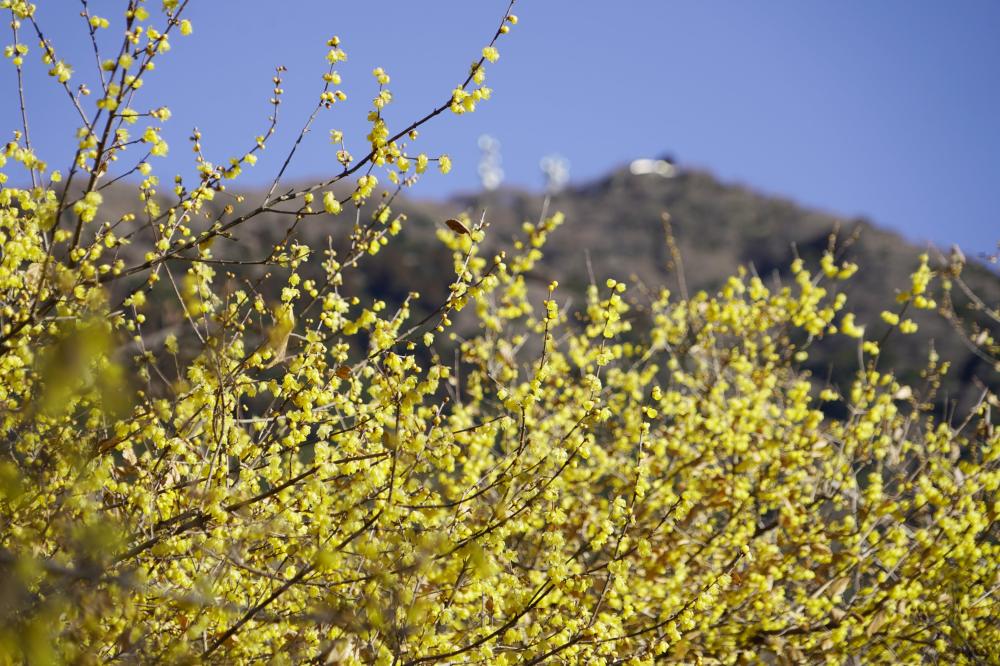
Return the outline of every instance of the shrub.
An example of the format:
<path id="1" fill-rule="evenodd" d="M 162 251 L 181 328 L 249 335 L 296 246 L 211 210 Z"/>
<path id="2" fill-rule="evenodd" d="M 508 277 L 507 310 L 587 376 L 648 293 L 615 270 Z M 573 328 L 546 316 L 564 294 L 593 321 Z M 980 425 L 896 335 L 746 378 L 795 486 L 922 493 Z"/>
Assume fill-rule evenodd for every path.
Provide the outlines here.
<path id="1" fill-rule="evenodd" d="M 561 215 L 527 224 L 507 253 L 482 254 L 487 218 L 448 220 L 437 233 L 455 257 L 448 298 L 418 318 L 416 293 L 398 304 L 359 301 L 344 289 L 344 275 L 375 255 L 406 222 L 391 213 L 392 198 L 432 161 L 410 151 L 417 126 L 444 111 L 465 112 L 490 95 L 481 80 L 501 35 L 517 20 L 509 14 L 463 83 L 429 116 L 398 132 L 383 122 L 389 78 L 380 68 L 365 157 L 339 154 L 343 169 L 326 181 L 299 188 L 283 186 L 280 173 L 262 205 L 245 207 L 225 187 L 268 143 L 274 126 L 231 163 L 215 166 L 200 156 L 196 184 L 177 179 L 169 196 L 160 194 L 152 158 L 167 151 L 157 126 L 169 112 L 138 107 L 140 80 L 174 33 L 188 33 L 184 2 L 164 0 L 161 14 L 129 1 L 122 50 L 90 97 L 72 92 L 75 74 L 44 39 L 39 50 L 50 74 L 87 117 L 64 182 L 32 151 L 26 127 L 5 147 L 0 165 L 21 166 L 30 185 L 0 189 L 2 328 L 0 332 L 0 568 L 0 647 L 6 661 L 55 662 L 491 663 L 844 663 L 850 656 L 872 663 L 999 661 L 997 534 L 1000 439 L 990 417 L 998 398 L 988 393 L 963 420 L 937 418 L 928 406 L 947 364 L 931 355 L 921 386 L 903 386 L 878 361 L 882 340 L 867 340 L 836 287 L 854 271 L 831 251 L 815 274 L 796 261 L 793 285 L 771 287 L 740 270 L 719 292 L 677 299 L 664 289 L 647 300 L 650 329 L 633 332 L 625 283 L 593 284 L 579 313 L 560 306 L 558 284 L 541 304 L 530 299 L 525 281 Z M 860 369 L 851 390 L 843 395 L 799 369 L 813 346 L 836 334 L 857 338 Z M 287 213 L 288 230 L 263 259 L 228 258 L 212 243 L 275 209 Z M 894 336 L 908 333 L 907 307 L 933 308 L 934 272 L 923 257 L 907 293 L 883 316 Z M 136 211 L 108 220 L 101 193 L 120 174 L 138 172 Z M 349 248 L 340 252 L 296 243 L 297 227 L 332 215 Z M 40 33 L 31 4 L 1 0 L 13 19 L 15 44 L 7 51 L 20 78 L 26 55 L 24 31 Z M 316 114 L 342 99 L 334 66 L 345 56 L 333 37 Z M 478 333 L 449 341 L 453 317 L 473 311 Z M 133 170 L 119 165 L 136 145 L 145 154 Z M 214 198 L 232 199 L 217 215 L 204 216 Z M 169 301 L 181 312 L 177 322 L 158 312 Z M 95 31 L 111 23 L 86 14 Z M 847 417 L 826 417 L 829 402 Z M 439 356 L 452 343 L 457 360 Z M 378 174 L 395 184 L 382 193 Z M 280 69 L 272 103 L 281 100 Z M 303 279 L 307 266 L 324 277 Z"/>

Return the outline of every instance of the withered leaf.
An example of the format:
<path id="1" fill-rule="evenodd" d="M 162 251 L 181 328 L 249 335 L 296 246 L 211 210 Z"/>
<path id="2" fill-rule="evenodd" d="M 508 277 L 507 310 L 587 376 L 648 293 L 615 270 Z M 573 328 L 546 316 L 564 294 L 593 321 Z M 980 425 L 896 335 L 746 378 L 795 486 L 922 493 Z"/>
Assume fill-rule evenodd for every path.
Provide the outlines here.
<path id="1" fill-rule="evenodd" d="M 887 611 L 883 608 L 872 618 L 866 630 L 866 634 L 869 638 L 876 633 L 885 625 L 889 618 Z"/>
<path id="2" fill-rule="evenodd" d="M 827 591 L 830 597 L 839 597 L 847 589 L 851 582 L 851 578 L 848 576 L 842 576 L 831 583 L 828 588 Z"/>
<path id="3" fill-rule="evenodd" d="M 460 221 L 454 218 L 448 218 L 445 223 L 450 229 L 456 233 L 468 235 L 470 232 L 468 228 Z"/>

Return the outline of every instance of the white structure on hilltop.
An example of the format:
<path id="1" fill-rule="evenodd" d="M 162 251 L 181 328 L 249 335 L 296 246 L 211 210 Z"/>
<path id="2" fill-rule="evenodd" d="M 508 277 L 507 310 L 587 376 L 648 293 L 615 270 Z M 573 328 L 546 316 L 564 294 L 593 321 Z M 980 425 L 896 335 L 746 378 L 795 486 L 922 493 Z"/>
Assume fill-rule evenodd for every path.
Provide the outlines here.
<path id="1" fill-rule="evenodd" d="M 540 162 L 540 167 L 546 179 L 546 192 L 549 194 L 556 194 L 564 189 L 569 180 L 569 173 L 570 163 L 568 159 L 558 155 L 549 155 L 542 158 Z"/>
<path id="2" fill-rule="evenodd" d="M 486 190 L 491 191 L 497 189 L 503 181 L 504 175 L 502 167 L 502 159 L 500 153 L 500 141 L 486 133 L 478 138 L 478 146 L 481 152 L 478 171 L 482 186 Z"/>
<path id="3" fill-rule="evenodd" d="M 632 161 L 629 168 L 632 175 L 657 175 L 666 178 L 670 178 L 676 175 L 677 170 L 674 164 L 670 161 L 663 159 L 654 159 L 645 158 Z"/>

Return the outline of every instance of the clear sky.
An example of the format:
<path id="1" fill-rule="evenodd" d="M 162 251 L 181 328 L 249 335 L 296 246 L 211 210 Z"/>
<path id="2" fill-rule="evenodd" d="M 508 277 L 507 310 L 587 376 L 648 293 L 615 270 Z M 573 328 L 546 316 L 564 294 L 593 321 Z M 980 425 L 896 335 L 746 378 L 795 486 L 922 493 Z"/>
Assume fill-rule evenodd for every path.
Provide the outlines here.
<path id="1" fill-rule="evenodd" d="M 612 4 L 575 0 L 520 0 L 514 9 L 522 21 L 500 44 L 501 59 L 487 71 L 495 96 L 472 115 L 435 118 L 416 145 L 429 152 L 448 152 L 456 165 L 450 176 L 431 175 L 416 187 L 416 196 L 435 197 L 476 188 L 477 137 L 486 132 L 500 139 L 507 184 L 540 187 L 539 158 L 554 152 L 570 159 L 573 183 L 586 182 L 634 158 L 673 153 L 683 165 L 711 170 L 724 179 L 845 215 L 863 214 L 916 240 L 961 244 L 969 252 L 990 250 L 1000 236 L 1000 1 L 865 0 L 821 1 L 623 0 Z M 243 182 L 259 184 L 271 179 L 279 156 L 300 128 L 319 89 L 327 37 L 338 33 L 350 58 L 341 69 L 349 102 L 321 115 L 291 172 L 294 177 L 322 176 L 337 170 L 327 130 L 342 128 L 356 154 L 363 153 L 364 115 L 376 88 L 369 71 L 378 64 L 390 74 L 395 98 L 386 117 L 398 128 L 446 98 L 498 24 L 506 0 L 361 1 L 329 0 L 190 0 L 194 34 L 181 40 L 147 80 L 147 105 L 169 104 L 174 113 L 165 133 L 172 147 L 160 174 L 190 173 L 191 156 L 184 139 L 197 124 L 210 159 L 221 161 L 246 149 L 269 115 L 270 78 L 274 64 L 287 65 L 282 124 L 277 140 Z M 41 65 L 33 59 L 26 90 L 36 146 L 55 166 L 67 163 L 71 136 L 59 122 L 72 121 L 65 99 L 45 92 Z M 40 21 L 62 55 L 86 78 L 95 67 L 74 1 L 41 2 Z M 11 66 L 0 67 L 0 126 L 5 131 L 19 126 Z M 109 16 L 122 2 L 91 0 L 92 10 Z"/>

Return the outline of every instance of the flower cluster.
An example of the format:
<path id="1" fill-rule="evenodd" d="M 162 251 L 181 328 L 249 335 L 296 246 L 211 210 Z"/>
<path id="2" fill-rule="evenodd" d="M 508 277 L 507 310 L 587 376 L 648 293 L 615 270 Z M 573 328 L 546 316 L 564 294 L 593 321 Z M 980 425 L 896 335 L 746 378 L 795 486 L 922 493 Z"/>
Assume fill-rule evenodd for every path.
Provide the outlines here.
<path id="1" fill-rule="evenodd" d="M 123 55 L 110 64 L 94 114 L 80 131 L 65 188 L 19 132 L 0 154 L 0 168 L 22 168 L 35 185 L 0 189 L 0 600 L 0 662 L 153 662 L 409 664 L 676 663 L 910 663 L 929 658 L 971 664 L 998 660 L 1000 440 L 989 391 L 963 421 L 940 419 L 929 407 L 948 364 L 931 356 L 921 385 L 905 385 L 879 363 L 880 352 L 835 287 L 857 268 L 826 256 L 815 273 L 797 260 L 791 284 L 770 286 L 741 269 L 715 292 L 676 297 L 664 288 L 643 304 L 643 327 L 625 281 L 591 284 L 583 307 L 571 311 L 555 281 L 540 295 L 529 287 L 531 274 L 564 219 L 559 213 L 527 224 L 504 251 L 486 252 L 487 217 L 448 220 L 437 233 L 453 257 L 444 301 L 418 310 L 419 293 L 391 302 L 352 296 L 350 274 L 387 244 L 405 222 L 373 171 L 380 168 L 397 187 L 428 168 L 428 156 L 408 156 L 403 140 L 416 141 L 416 125 L 394 134 L 382 117 L 390 76 L 378 68 L 366 157 L 353 159 L 335 130 L 343 173 L 304 189 L 271 189 L 264 204 L 251 208 L 224 186 L 267 145 L 275 124 L 227 166 L 212 165 L 200 154 L 200 133 L 192 134 L 199 180 L 163 192 L 146 158 L 166 149 L 155 126 L 128 140 L 123 127 L 147 115 L 164 123 L 169 113 L 133 111 L 139 79 L 172 31 L 191 33 L 181 2 L 163 2 L 159 29 L 143 3 L 133 0 L 123 20 Z M 809 346 L 840 335 L 857 339 L 862 366 L 851 386 L 831 386 L 799 369 Z M 264 211 L 284 214 L 289 226 L 264 258 L 217 255 L 216 243 Z M 141 211 L 110 217 L 100 186 L 132 144 L 144 151 L 134 170 Z M 882 321 L 905 334 L 903 307 L 933 308 L 937 273 L 923 257 L 896 312 L 887 310 Z M 306 247 L 295 236 L 306 217 L 339 215 L 356 206 L 337 246 Z M 15 22 L 34 20 L 26 3 L 0 0 Z M 499 57 L 491 41 L 468 81 Z M 346 58 L 336 38 L 329 43 L 329 67 Z M 341 97 L 325 87 L 317 111 Z M 461 316 L 476 322 L 459 337 L 454 322 Z M 328 69 L 323 86 L 338 86 L 340 76 Z M 279 69 L 275 77 L 274 108 L 282 95 Z M 507 14 L 497 37 L 518 20 Z M 92 16 L 91 28 L 113 30 Z"/>

